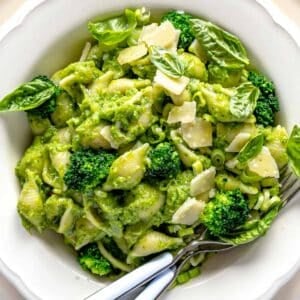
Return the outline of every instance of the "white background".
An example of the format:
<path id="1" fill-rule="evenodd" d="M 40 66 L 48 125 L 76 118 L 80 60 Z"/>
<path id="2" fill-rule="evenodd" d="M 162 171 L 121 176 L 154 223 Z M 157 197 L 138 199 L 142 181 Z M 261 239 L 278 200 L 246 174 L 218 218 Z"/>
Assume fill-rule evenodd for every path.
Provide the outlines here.
<path id="1" fill-rule="evenodd" d="M 300 270 L 287 285 L 285 285 L 274 298 L 273 300 L 300 300 Z M 283 12 L 300 25 L 300 0 L 273 0 L 274 3 L 278 5 Z M 22 296 L 18 293 L 10 283 L 0 274 L 0 300 L 23 300 Z M 0 25 L 11 15 L 12 15 L 25 0 L 0 0 Z"/>

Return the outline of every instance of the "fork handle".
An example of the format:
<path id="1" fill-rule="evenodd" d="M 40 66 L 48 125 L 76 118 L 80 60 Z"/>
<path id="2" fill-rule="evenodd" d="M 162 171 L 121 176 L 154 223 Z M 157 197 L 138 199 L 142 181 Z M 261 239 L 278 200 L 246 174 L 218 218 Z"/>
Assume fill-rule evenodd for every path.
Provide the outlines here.
<path id="1" fill-rule="evenodd" d="M 158 299 L 158 298 L 164 290 L 165 291 L 170 284 L 173 280 L 176 274 L 176 270 L 174 266 L 173 268 L 169 269 L 168 269 L 151 281 L 146 287 L 135 299 L 136 300 L 151 300 Z"/>
<path id="2" fill-rule="evenodd" d="M 89 300 L 113 300 L 148 282 L 158 273 L 169 267 L 173 260 L 173 256 L 170 252 L 165 252 L 152 260 L 131 272 L 126 275 L 122 277 L 118 280 L 110 284 L 106 287 L 85 298 Z"/>

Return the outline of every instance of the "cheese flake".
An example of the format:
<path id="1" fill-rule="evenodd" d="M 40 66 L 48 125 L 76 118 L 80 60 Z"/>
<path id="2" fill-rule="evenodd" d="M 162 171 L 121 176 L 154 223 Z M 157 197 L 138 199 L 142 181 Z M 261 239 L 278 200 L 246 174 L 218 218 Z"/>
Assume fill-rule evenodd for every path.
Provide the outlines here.
<path id="1" fill-rule="evenodd" d="M 216 171 L 215 167 L 210 167 L 209 169 L 205 170 L 192 179 L 190 187 L 190 192 L 191 196 L 196 196 L 202 193 L 206 192 L 210 190 L 214 187 L 214 183 L 215 179 Z"/>
<path id="2" fill-rule="evenodd" d="M 264 146 L 259 154 L 254 158 L 248 162 L 248 166 L 250 171 L 255 173 L 264 178 L 269 177 L 279 178 L 279 172 L 278 167 L 275 160 L 271 154 L 268 148 Z"/>
<path id="3" fill-rule="evenodd" d="M 177 210 L 174 214 L 171 222 L 175 224 L 191 225 L 193 224 L 197 221 L 205 206 L 205 202 L 203 201 L 199 201 L 194 198 L 188 198 Z"/>
<path id="4" fill-rule="evenodd" d="M 183 105 L 179 106 L 175 106 L 171 109 L 169 113 L 167 122 L 170 124 L 179 122 L 184 123 L 190 123 L 194 121 L 196 116 L 196 104 L 193 100 L 193 102 L 185 102 Z"/>
<path id="5" fill-rule="evenodd" d="M 158 69 L 154 78 L 154 82 L 155 82 L 162 87 L 167 91 L 176 95 L 180 95 L 185 89 L 189 82 L 189 78 L 184 76 L 183 76 L 179 78 L 172 78 L 166 75 L 162 72 Z"/>
<path id="6" fill-rule="evenodd" d="M 207 147 L 212 146 L 212 127 L 210 122 L 200 119 L 196 119 L 194 122 L 190 123 L 185 123 L 181 125 L 181 129 L 183 138 L 190 148 L 194 149 L 202 147 Z"/>
<path id="7" fill-rule="evenodd" d="M 244 132 L 240 132 L 242 133 L 237 134 L 229 145 L 225 150 L 227 152 L 239 152 L 244 146 L 250 138 L 251 136 L 251 134 Z"/>
<path id="8" fill-rule="evenodd" d="M 167 49 L 171 49 L 176 44 L 177 47 L 178 37 L 178 32 L 170 21 L 165 21 L 158 26 L 152 27 L 143 28 L 141 35 L 139 40 L 146 43 L 148 47 L 153 46 L 159 46 Z"/>

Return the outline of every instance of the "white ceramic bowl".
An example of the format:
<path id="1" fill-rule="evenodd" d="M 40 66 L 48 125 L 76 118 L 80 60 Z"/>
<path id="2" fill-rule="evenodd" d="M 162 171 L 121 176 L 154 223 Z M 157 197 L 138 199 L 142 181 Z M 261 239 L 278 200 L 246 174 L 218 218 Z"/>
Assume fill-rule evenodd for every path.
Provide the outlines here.
<path id="1" fill-rule="evenodd" d="M 50 74 L 73 60 L 77 60 L 87 34 L 86 24 L 89 19 L 116 11 L 122 11 L 125 7 L 144 6 L 157 10 L 183 9 L 217 23 L 233 32 L 242 39 L 253 61 L 275 81 L 281 101 L 282 111 L 282 122 L 290 128 L 292 124 L 300 121 L 299 101 L 300 97 L 300 50 L 287 31 L 276 23 L 262 5 L 253 0 L 190 0 L 186 1 L 164 0 L 124 0 L 120 1 L 104 0 L 49 0 L 27 1 L 26 7 L 19 14 L 0 34 L 0 98 L 16 86 L 38 74 Z M 101 281 L 89 276 L 81 270 L 72 253 L 57 236 L 50 234 L 41 236 L 28 234 L 22 227 L 16 211 L 19 188 L 13 169 L 31 138 L 24 113 L 0 115 L 0 136 L 1 140 L 0 155 L 1 176 L 0 185 L 0 235 L 1 239 L 0 246 L 1 269 L 21 291 L 27 299 L 62 300 L 70 299 L 75 300 L 83 299 L 103 285 Z M 293 274 L 300 262 L 300 203 L 295 202 L 283 211 L 267 235 L 252 245 L 239 248 L 234 251 L 211 258 L 203 269 L 203 275 L 185 285 L 170 292 L 165 298 L 175 300 L 179 299 L 232 300 L 268 299 Z"/>

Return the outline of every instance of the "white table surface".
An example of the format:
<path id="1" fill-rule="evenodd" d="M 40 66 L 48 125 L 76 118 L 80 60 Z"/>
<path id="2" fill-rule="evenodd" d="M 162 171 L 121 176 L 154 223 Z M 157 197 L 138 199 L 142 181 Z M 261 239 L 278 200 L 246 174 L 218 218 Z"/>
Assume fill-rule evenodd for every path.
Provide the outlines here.
<path id="1" fill-rule="evenodd" d="M 300 269 L 295 275 L 286 285 L 282 287 L 273 300 L 300 300 Z M 273 2 L 277 4 L 283 12 L 300 25 L 300 0 L 273 0 Z M 25 300 L 14 287 L 6 280 L 4 276 L 0 274 L 0 300 Z M 11 15 L 12 15 L 25 0 L 0 0 L 0 25 Z"/>

